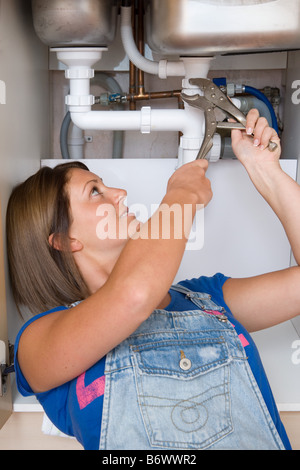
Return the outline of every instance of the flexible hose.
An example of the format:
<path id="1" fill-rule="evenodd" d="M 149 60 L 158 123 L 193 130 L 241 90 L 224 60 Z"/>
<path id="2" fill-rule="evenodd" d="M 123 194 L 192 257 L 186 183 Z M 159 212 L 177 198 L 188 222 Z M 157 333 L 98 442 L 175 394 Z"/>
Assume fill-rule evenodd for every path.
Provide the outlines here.
<path id="1" fill-rule="evenodd" d="M 278 125 L 276 116 L 272 105 L 266 96 L 261 92 L 257 89 L 249 86 L 245 86 L 245 93 L 247 93 L 256 97 L 262 101 L 267 105 L 272 117 L 272 126 L 278 133 Z"/>
<path id="2" fill-rule="evenodd" d="M 265 117 L 271 127 L 273 124 L 271 113 L 269 108 L 264 101 L 261 100 L 255 96 L 251 95 L 247 96 L 242 96 L 236 95 L 236 98 L 240 101 L 240 105 L 239 109 L 245 114 L 249 114 L 248 113 L 252 108 L 256 108 L 259 112 L 260 116 Z"/>
<path id="3" fill-rule="evenodd" d="M 69 159 L 70 157 L 68 147 L 68 134 L 69 128 L 71 121 L 71 116 L 69 110 L 66 114 L 62 123 L 60 134 L 60 145 L 62 157 L 64 159 Z"/>
<path id="4" fill-rule="evenodd" d="M 95 75 L 94 80 L 93 78 L 92 83 L 97 83 L 103 88 L 113 93 L 122 93 L 122 90 L 118 82 L 111 76 L 104 73 L 100 73 Z M 112 159 L 118 159 L 122 158 L 123 154 L 124 135 L 124 131 L 114 131 L 113 138 L 113 146 Z M 119 103 L 116 107 L 117 110 L 124 110 L 124 105 Z"/>

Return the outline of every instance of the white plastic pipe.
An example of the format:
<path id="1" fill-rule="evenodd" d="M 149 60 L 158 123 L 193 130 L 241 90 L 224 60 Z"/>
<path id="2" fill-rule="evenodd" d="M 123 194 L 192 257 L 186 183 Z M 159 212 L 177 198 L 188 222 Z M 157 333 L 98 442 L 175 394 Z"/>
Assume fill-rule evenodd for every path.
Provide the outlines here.
<path id="1" fill-rule="evenodd" d="M 71 113 L 71 118 L 74 124 L 81 129 L 86 130 L 111 130 L 140 131 L 146 134 L 152 131 L 175 131 L 184 133 L 187 138 L 191 136 L 199 138 L 203 135 L 203 111 L 192 108 L 183 110 L 173 109 L 152 109 L 148 107 L 144 107 L 139 111 L 92 111 L 85 113 Z"/>
<path id="2" fill-rule="evenodd" d="M 145 58 L 139 51 L 136 45 L 133 35 L 131 19 L 132 17 L 132 7 L 121 7 L 121 37 L 125 51 L 130 60 L 136 67 L 145 72 L 150 74 L 157 75 L 161 78 L 164 79 L 170 76 L 185 76 L 185 69 L 183 61 L 173 62 L 162 60 L 159 62 L 152 61 Z"/>
<path id="3" fill-rule="evenodd" d="M 139 131 L 145 135 L 154 131 L 167 131 L 182 132 L 183 136 L 181 137 L 178 156 L 179 166 L 194 160 L 197 156 L 198 152 L 203 140 L 204 128 L 204 115 L 203 111 L 187 106 L 184 110 L 172 109 L 152 109 L 149 107 L 142 108 L 141 111 L 92 111 L 84 113 L 80 113 L 76 112 L 71 114 L 71 118 L 74 124 L 81 129 L 98 130 L 106 130 Z M 214 139 L 215 145 L 215 154 L 212 156 L 214 161 L 218 161 L 220 153 L 219 135 Z"/>
<path id="4" fill-rule="evenodd" d="M 139 130 L 141 121 L 141 111 L 89 111 L 91 112 L 79 113 L 71 113 L 71 118 L 74 124 L 81 129 L 86 130 L 101 130 L 105 131 L 110 130 Z"/>

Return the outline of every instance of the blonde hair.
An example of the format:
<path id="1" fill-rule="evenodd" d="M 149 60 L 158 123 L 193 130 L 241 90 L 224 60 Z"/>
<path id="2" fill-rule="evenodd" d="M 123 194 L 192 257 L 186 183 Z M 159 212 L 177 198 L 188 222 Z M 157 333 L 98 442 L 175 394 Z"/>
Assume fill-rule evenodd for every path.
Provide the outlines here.
<path id="1" fill-rule="evenodd" d="M 66 186 L 70 177 L 69 173 L 71 169 L 78 168 L 90 171 L 82 162 L 69 162 L 57 166 L 53 169 L 48 167 L 44 167 L 13 190 L 8 205 L 6 218 L 7 250 L 10 276 L 14 298 L 19 310 L 25 305 L 34 314 L 42 312 L 58 306 L 70 304 L 88 297 L 88 289 L 76 265 L 69 247 L 68 233 L 71 221 L 69 202 Z M 54 238 L 59 236 L 61 250 L 54 249 L 54 240 L 49 244 L 49 237 L 52 233 Z"/>

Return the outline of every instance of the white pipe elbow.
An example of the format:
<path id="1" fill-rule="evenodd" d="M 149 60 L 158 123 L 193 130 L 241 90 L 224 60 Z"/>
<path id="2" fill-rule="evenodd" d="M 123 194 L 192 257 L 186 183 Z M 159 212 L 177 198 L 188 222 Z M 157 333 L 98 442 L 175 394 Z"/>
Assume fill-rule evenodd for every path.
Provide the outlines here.
<path id="1" fill-rule="evenodd" d="M 130 61 L 137 67 L 147 73 L 151 74 L 158 75 L 159 69 L 158 63 L 149 60 L 143 57 L 138 50 L 134 39 L 133 34 L 131 20 L 131 7 L 121 7 L 121 36 L 123 44 L 125 51 L 128 56 Z"/>
<path id="2" fill-rule="evenodd" d="M 175 62 L 170 62 L 166 60 L 162 60 L 159 62 L 152 61 L 145 58 L 139 51 L 134 40 L 131 21 L 131 16 L 132 7 L 121 7 L 121 37 L 125 51 L 131 62 L 139 69 L 147 73 L 159 76 L 159 78 L 165 79 L 169 76 L 185 76 L 185 67 L 183 61 Z"/>

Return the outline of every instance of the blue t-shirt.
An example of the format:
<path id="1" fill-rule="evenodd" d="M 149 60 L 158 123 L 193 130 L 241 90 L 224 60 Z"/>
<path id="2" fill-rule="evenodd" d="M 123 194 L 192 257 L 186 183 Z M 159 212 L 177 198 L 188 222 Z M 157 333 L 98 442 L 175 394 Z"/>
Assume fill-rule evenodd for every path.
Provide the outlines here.
<path id="1" fill-rule="evenodd" d="M 105 379 L 105 358 L 102 359 L 78 378 L 47 392 L 36 394 L 38 400 L 52 423 L 62 432 L 68 435 L 76 437 L 86 450 L 98 450 L 100 437 Z M 227 316 L 235 328 L 246 351 L 250 366 L 275 425 L 286 449 L 292 449 L 282 423 L 264 370 L 256 347 L 250 335 L 245 329 L 233 316 L 225 302 L 223 296 L 222 286 L 228 278 L 219 273 L 212 277 L 201 277 L 179 283 L 193 291 L 210 294 L 216 304 L 225 308 Z M 20 369 L 17 358 L 17 353 L 20 336 L 28 325 L 39 318 L 66 308 L 60 307 L 36 316 L 24 325 L 17 337 L 15 345 L 15 368 L 18 389 L 23 396 L 29 396 L 34 394 Z M 182 311 L 199 308 L 182 294 L 170 289 L 171 301 L 165 311 Z"/>

